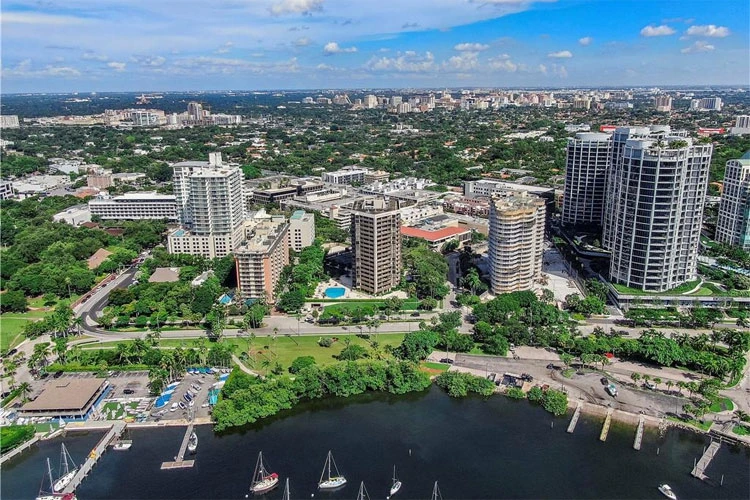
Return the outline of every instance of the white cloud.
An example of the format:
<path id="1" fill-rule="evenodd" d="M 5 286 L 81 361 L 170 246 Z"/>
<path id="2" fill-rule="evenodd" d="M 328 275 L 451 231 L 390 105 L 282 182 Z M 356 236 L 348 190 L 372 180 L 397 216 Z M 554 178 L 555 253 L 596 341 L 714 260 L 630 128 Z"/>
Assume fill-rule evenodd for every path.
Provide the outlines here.
<path id="1" fill-rule="evenodd" d="M 503 54 L 493 58 L 488 59 L 488 66 L 490 69 L 514 73 L 520 68 L 517 64 L 513 62 L 508 54 Z"/>
<path id="2" fill-rule="evenodd" d="M 583 37 L 578 40 L 578 43 L 582 46 L 586 46 L 590 45 L 593 40 L 593 38 L 588 36 L 587 37 Z"/>
<path id="3" fill-rule="evenodd" d="M 423 56 L 413 51 L 406 52 L 397 54 L 397 57 L 392 58 L 386 57 L 373 57 L 365 65 L 367 69 L 378 71 L 392 71 L 417 73 L 424 72 L 435 69 L 434 55 L 428 50 Z"/>
<path id="4" fill-rule="evenodd" d="M 477 52 L 482 51 L 489 49 L 489 45 L 477 43 L 461 43 L 454 46 L 454 50 L 459 51 Z"/>
<path id="5" fill-rule="evenodd" d="M 107 66 L 114 70 L 116 72 L 121 72 L 125 71 L 126 66 L 126 62 L 117 62 L 114 61 L 107 63 Z"/>
<path id="6" fill-rule="evenodd" d="M 479 65 L 478 56 L 478 52 L 463 52 L 459 55 L 451 57 L 443 63 L 443 68 L 449 71 L 466 71 L 476 69 Z"/>
<path id="7" fill-rule="evenodd" d="M 317 70 L 326 71 L 335 71 L 333 70 L 337 69 L 332 66 L 322 63 L 320 65 L 319 63 L 316 67 Z"/>
<path id="8" fill-rule="evenodd" d="M 130 57 L 130 61 L 145 67 L 156 67 L 163 66 L 167 59 L 161 56 L 145 55 L 136 55 Z"/>
<path id="9" fill-rule="evenodd" d="M 715 46 L 701 40 L 700 40 L 689 46 L 682 49 L 681 48 L 681 52 L 685 54 L 700 53 L 713 51 L 715 48 Z"/>
<path id="10" fill-rule="evenodd" d="M 553 52 L 548 54 L 547 53 L 547 57 L 552 58 L 572 58 L 573 54 L 568 50 L 564 50 L 562 51 Z"/>
<path id="11" fill-rule="evenodd" d="M 330 42 L 325 45 L 323 49 L 324 53 L 328 55 L 340 53 L 352 53 L 357 52 L 357 48 L 353 46 L 344 48 L 339 46 L 337 42 Z"/>
<path id="12" fill-rule="evenodd" d="M 295 14 L 310 14 L 313 12 L 322 10 L 323 0 L 284 0 L 274 4 L 270 8 L 270 10 L 273 15 Z"/>
<path id="13" fill-rule="evenodd" d="M 539 72 L 545 75 L 547 75 L 547 69 L 546 65 L 542 64 L 539 64 L 538 68 Z"/>
<path id="14" fill-rule="evenodd" d="M 652 26 L 654 25 L 648 25 L 640 31 L 641 36 L 648 37 L 662 36 L 666 36 L 671 35 L 675 33 L 674 29 L 666 25 Z"/>
<path id="15" fill-rule="evenodd" d="M 55 66 L 49 65 L 41 70 L 33 70 L 31 59 L 24 59 L 14 67 L 1 69 L 3 78 L 14 77 L 28 78 L 31 77 L 76 77 L 81 76 L 81 72 L 75 68 L 68 66 Z"/>
<path id="16" fill-rule="evenodd" d="M 28 12 L 3 12 L 0 17 L 0 22 L 4 24 L 22 24 L 45 25 L 70 25 L 83 24 L 87 22 L 85 19 L 69 16 L 62 16 Z"/>
<path id="17" fill-rule="evenodd" d="M 294 41 L 294 45 L 298 47 L 302 47 L 310 45 L 312 42 L 310 38 L 306 37 L 301 37 Z"/>
<path id="18" fill-rule="evenodd" d="M 230 41 L 228 41 L 215 51 L 216 54 L 224 54 L 229 52 L 234 45 L 234 43 Z"/>
<path id="19" fill-rule="evenodd" d="M 552 69 L 552 73 L 562 79 L 566 78 L 568 77 L 568 73 L 566 67 L 563 65 L 553 65 Z"/>
<path id="20" fill-rule="evenodd" d="M 702 36 L 707 37 L 722 38 L 726 37 L 730 35 L 730 30 L 726 27 L 711 24 L 709 25 L 697 25 L 691 26 L 685 31 L 686 35 L 691 36 Z"/>
<path id="21" fill-rule="evenodd" d="M 86 51 L 81 57 L 82 59 L 87 60 L 107 61 L 109 57 L 103 54 L 98 54 L 90 51 Z"/>

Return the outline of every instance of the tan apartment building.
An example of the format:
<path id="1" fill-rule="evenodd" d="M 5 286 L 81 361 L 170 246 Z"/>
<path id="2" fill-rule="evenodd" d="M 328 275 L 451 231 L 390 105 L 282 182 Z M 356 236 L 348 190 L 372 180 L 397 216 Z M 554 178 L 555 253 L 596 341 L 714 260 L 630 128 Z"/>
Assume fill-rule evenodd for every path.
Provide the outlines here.
<path id="1" fill-rule="evenodd" d="M 534 281 L 539 278 L 541 274 L 546 212 L 546 205 L 544 200 L 525 191 L 520 191 L 493 195 L 490 202 L 489 231 L 489 245 L 488 256 L 492 294 L 498 294 L 531 289 Z"/>
<path id="2" fill-rule="evenodd" d="M 236 270 L 239 293 L 246 298 L 263 298 L 266 302 L 271 303 L 276 299 L 274 292 L 283 268 L 289 264 L 289 225 L 283 217 L 273 217 L 275 218 L 249 221 L 245 224 L 245 240 L 235 251 Z"/>
<path id="3" fill-rule="evenodd" d="M 352 213 L 352 244 L 354 256 L 354 276 L 353 283 L 355 288 L 370 294 L 379 294 L 387 292 L 400 283 L 402 273 L 401 250 L 401 221 L 398 204 L 393 201 L 389 203 L 382 199 L 374 199 L 357 203 Z"/>

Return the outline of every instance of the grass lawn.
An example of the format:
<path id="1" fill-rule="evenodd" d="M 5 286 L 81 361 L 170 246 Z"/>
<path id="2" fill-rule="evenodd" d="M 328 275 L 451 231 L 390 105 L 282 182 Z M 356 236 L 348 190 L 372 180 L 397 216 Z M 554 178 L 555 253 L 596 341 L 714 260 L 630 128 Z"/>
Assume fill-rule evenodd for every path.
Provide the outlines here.
<path id="1" fill-rule="evenodd" d="M 344 339 L 350 339 L 352 345 L 361 345 L 367 348 L 371 352 L 368 340 L 352 335 L 335 335 L 339 340 L 330 347 L 326 348 L 318 345 L 318 340 L 324 336 L 280 336 L 274 341 L 268 336 L 257 337 L 251 346 L 255 360 L 251 357 L 246 363 L 250 368 L 256 368 L 260 370 L 264 359 L 271 361 L 272 365 L 278 362 L 286 370 L 294 359 L 300 356 L 313 356 L 320 366 L 337 362 L 334 356 L 339 354 L 345 346 Z M 385 346 L 398 346 L 403 339 L 404 333 L 384 333 L 370 336 L 370 340 L 379 342 L 381 351 Z M 173 348 L 182 346 L 191 347 L 195 339 L 160 339 L 159 346 L 163 348 Z M 248 351 L 248 340 L 244 338 L 225 338 L 221 341 L 236 346 L 235 353 L 239 354 Z M 87 345 L 81 348 L 88 350 L 109 349 L 114 348 L 118 343 L 130 341 L 113 341 Z"/>
<path id="2" fill-rule="evenodd" d="M 652 295 L 678 295 L 690 291 L 700 284 L 701 280 L 700 279 L 684 283 L 673 289 L 662 292 L 649 292 L 638 289 L 630 288 L 620 284 L 612 284 L 619 294 L 633 295 L 641 295 L 645 296 Z M 700 294 L 698 292 L 694 295 Z"/>
<path id="3" fill-rule="evenodd" d="M 380 305 L 381 307 L 384 301 L 374 300 L 370 301 L 360 300 L 348 302 L 344 301 L 323 307 L 325 312 L 333 313 L 338 312 L 345 314 L 358 308 L 361 308 L 364 314 L 371 316 L 380 312 Z M 417 299 L 411 298 L 403 301 L 401 311 L 412 311 L 418 308 L 419 302 Z"/>
<path id="4" fill-rule="evenodd" d="M 733 428 L 732 432 L 738 435 L 745 436 L 746 436 L 750 435 L 750 426 L 740 425 L 735 425 Z"/>
<path id="5" fill-rule="evenodd" d="M 441 372 L 446 371 L 450 368 L 449 364 L 430 362 L 422 362 L 420 366 L 427 368 L 427 369 L 441 371 Z"/>
<path id="6" fill-rule="evenodd" d="M 717 413 L 723 411 L 730 411 L 734 409 L 733 402 L 728 398 L 721 398 L 713 403 L 709 408 L 710 412 Z"/>
<path id="7" fill-rule="evenodd" d="M 8 313 L 0 315 L 0 352 L 4 352 L 20 343 L 24 338 L 22 334 L 25 323 L 42 317 L 47 313 L 39 311 L 30 311 L 25 313 Z"/>
<path id="8" fill-rule="evenodd" d="M 705 286 L 700 287 L 695 293 L 690 294 L 690 296 L 710 296 L 714 295 L 714 291 L 709 287 Z"/>
<path id="9" fill-rule="evenodd" d="M 101 413 L 105 415 L 110 419 L 121 419 L 127 417 L 126 408 L 134 409 L 138 406 L 137 402 L 128 403 L 124 405 L 116 402 L 106 402 L 100 409 Z"/>

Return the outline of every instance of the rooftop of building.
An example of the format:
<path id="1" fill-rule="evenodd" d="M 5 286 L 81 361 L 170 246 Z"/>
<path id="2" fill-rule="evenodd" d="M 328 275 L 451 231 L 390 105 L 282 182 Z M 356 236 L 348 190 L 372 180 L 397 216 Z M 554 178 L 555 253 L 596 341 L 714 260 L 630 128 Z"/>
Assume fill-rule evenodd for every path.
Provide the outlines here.
<path id="1" fill-rule="evenodd" d="M 438 241 L 453 236 L 470 232 L 469 229 L 461 227 L 434 227 L 434 229 L 429 229 L 422 227 L 401 226 L 401 233 L 403 236 L 419 238 L 429 241 Z"/>
<path id="2" fill-rule="evenodd" d="M 38 397 L 34 400 L 24 405 L 20 411 L 66 411 L 70 410 L 79 411 L 94 397 L 106 381 L 99 378 L 78 378 L 67 377 L 59 379 L 53 379 L 45 384 L 44 388 Z"/>
<path id="3" fill-rule="evenodd" d="M 87 265 L 90 270 L 96 269 L 100 265 L 113 253 L 103 248 L 100 248 L 91 256 L 87 260 Z"/>
<path id="4" fill-rule="evenodd" d="M 290 216 L 290 220 L 304 220 L 313 217 L 313 214 L 305 212 L 304 210 L 297 210 L 293 212 L 294 213 Z"/>
<path id="5" fill-rule="evenodd" d="M 246 239 L 236 251 L 236 253 L 266 253 L 274 243 L 286 225 L 284 218 L 280 217 L 275 217 L 270 219 L 263 219 L 251 222 L 252 226 L 249 235 Z"/>
<path id="6" fill-rule="evenodd" d="M 179 280 L 179 268 L 175 267 L 157 267 L 147 281 L 152 283 L 175 282 Z"/>
<path id="7" fill-rule="evenodd" d="M 489 179 L 482 179 L 475 181 L 467 181 L 477 184 L 492 184 L 502 189 L 505 189 L 513 191 L 520 190 L 535 193 L 547 193 L 553 191 L 554 187 L 537 186 L 515 183 Z"/>
<path id="8" fill-rule="evenodd" d="M 149 200 L 157 201 L 155 200 L 175 201 L 175 195 L 159 193 L 155 191 L 132 191 L 134 192 L 129 192 L 116 196 L 103 195 L 90 201 L 93 202 L 104 202 L 113 200 L 118 201 Z"/>
<path id="9" fill-rule="evenodd" d="M 498 210 L 511 211 L 515 209 L 524 209 L 545 206 L 545 201 L 537 196 L 530 196 L 527 191 L 516 191 L 499 194 L 494 194 L 491 199 L 491 202 Z"/>

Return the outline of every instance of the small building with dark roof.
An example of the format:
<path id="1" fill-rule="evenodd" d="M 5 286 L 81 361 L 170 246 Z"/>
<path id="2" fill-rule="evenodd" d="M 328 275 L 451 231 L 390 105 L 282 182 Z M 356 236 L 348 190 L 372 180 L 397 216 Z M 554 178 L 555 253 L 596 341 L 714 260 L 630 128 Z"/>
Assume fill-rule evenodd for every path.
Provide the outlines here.
<path id="1" fill-rule="evenodd" d="M 23 405 L 19 411 L 19 416 L 28 417 L 61 418 L 71 420 L 85 420 L 98 400 L 108 391 L 109 384 L 106 380 L 99 378 L 83 378 L 65 377 L 48 381 L 39 395 L 34 400 Z"/>

